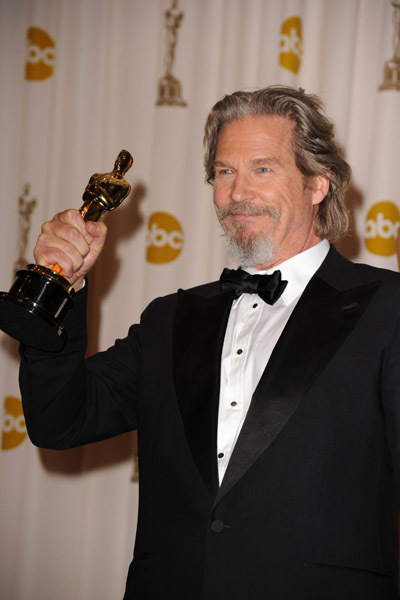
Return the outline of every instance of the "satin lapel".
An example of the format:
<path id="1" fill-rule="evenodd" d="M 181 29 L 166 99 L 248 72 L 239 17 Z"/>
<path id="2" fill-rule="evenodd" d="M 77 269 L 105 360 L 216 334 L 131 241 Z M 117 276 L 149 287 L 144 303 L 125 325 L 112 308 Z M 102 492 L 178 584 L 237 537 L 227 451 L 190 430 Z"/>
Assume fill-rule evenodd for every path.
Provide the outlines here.
<path id="1" fill-rule="evenodd" d="M 211 494 L 215 497 L 218 487 L 218 478 L 216 453 L 217 441 L 217 424 L 221 355 L 226 326 L 234 293 L 229 292 L 205 298 L 179 289 L 174 329 L 174 377 L 176 391 L 188 442 L 196 464 Z"/>
<path id="2" fill-rule="evenodd" d="M 215 504 L 219 502 L 275 439 L 294 413 L 310 387 L 342 344 L 346 337 L 354 327 L 380 284 L 379 282 L 340 292 L 316 274 L 310 282 L 292 314 L 272 354 L 267 367 L 253 395 L 252 402 L 221 485 Z"/>

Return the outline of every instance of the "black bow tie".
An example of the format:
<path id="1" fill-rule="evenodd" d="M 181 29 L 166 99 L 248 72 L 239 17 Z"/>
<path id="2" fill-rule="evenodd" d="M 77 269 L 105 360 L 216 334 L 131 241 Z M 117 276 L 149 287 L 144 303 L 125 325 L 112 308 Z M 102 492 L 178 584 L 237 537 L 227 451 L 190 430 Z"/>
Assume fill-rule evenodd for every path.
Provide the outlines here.
<path id="1" fill-rule="evenodd" d="M 225 268 L 222 273 L 220 280 L 221 291 L 235 290 L 237 298 L 244 293 L 253 293 L 257 294 L 268 304 L 273 305 L 281 295 L 286 287 L 288 282 L 281 279 L 281 272 L 278 270 L 270 275 L 251 275 L 241 269 L 233 270 Z"/>

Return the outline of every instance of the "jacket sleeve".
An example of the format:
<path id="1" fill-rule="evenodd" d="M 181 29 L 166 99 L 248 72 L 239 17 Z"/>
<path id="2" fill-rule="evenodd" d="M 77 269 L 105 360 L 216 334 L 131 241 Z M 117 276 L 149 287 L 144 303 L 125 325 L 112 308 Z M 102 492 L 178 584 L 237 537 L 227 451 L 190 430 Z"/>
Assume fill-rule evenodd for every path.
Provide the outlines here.
<path id="1" fill-rule="evenodd" d="M 108 438 L 137 428 L 136 404 L 136 385 L 140 351 L 140 326 L 132 325 L 126 338 L 119 340 L 107 351 L 96 354 L 89 358 L 84 358 L 87 343 L 86 318 L 87 286 L 74 297 L 74 305 L 67 314 L 64 323 L 68 336 L 64 348 L 58 352 L 44 352 L 21 345 L 20 387 L 27 429 L 31 440 L 37 446 L 55 449 L 64 449 Z"/>
<path id="2" fill-rule="evenodd" d="M 385 417 L 386 435 L 393 466 L 397 490 L 398 500 L 400 504 L 400 319 L 394 329 L 391 341 L 384 354 L 383 359 L 381 381 L 381 396 L 383 409 Z"/>

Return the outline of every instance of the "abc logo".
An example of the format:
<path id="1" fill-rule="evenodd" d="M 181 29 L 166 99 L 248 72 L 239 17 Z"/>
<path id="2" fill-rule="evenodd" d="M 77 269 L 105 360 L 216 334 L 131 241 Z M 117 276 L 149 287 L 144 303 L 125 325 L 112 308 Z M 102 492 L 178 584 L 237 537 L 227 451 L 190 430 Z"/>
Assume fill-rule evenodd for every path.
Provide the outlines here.
<path id="1" fill-rule="evenodd" d="M 181 252 L 183 245 L 183 231 L 179 222 L 175 217 L 168 213 L 162 212 L 156 212 L 151 215 L 148 222 L 147 243 L 147 260 L 152 263 L 159 264 L 170 262 L 176 259 Z"/>
<path id="2" fill-rule="evenodd" d="M 55 44 L 51 37 L 42 29 L 34 27 L 30 27 L 27 31 L 27 36 L 28 42 L 26 62 L 26 71 L 25 76 L 27 80 L 34 81 L 43 80 L 51 77 L 54 71 L 55 51 Z"/>
<path id="3" fill-rule="evenodd" d="M 302 20 L 298 17 L 294 16 L 289 18 L 283 22 L 281 29 L 280 44 L 280 65 L 296 74 L 297 74 L 301 65 L 301 61 L 303 52 L 302 25 Z"/>
<path id="4" fill-rule="evenodd" d="M 368 212 L 365 227 L 365 233 L 364 235 L 366 248 L 372 253 L 382 256 L 390 256 L 396 253 L 396 242 L 397 234 L 400 223 L 400 213 L 397 205 L 389 201 L 382 201 L 372 206 Z"/>
<path id="5" fill-rule="evenodd" d="M 23 442 L 27 435 L 25 424 L 25 421 L 22 409 L 22 404 L 20 399 L 12 396 L 5 397 L 4 404 L 2 434 L 2 444 L 1 446 L 2 450 L 7 450 L 15 448 Z"/>

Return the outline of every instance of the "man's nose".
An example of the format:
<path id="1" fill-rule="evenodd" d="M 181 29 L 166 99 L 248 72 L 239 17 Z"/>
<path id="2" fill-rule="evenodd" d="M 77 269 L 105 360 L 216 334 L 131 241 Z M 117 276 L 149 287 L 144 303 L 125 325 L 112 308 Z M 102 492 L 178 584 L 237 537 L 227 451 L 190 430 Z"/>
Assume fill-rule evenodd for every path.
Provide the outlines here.
<path id="1" fill-rule="evenodd" d="M 253 199 L 255 195 L 250 179 L 248 175 L 243 173 L 237 173 L 234 180 L 231 191 L 231 200 L 238 202 L 240 202 Z"/>

